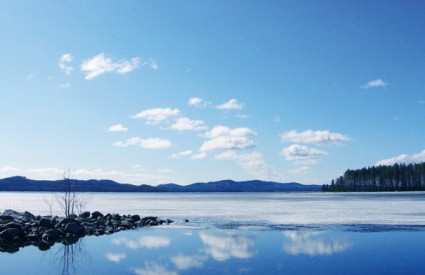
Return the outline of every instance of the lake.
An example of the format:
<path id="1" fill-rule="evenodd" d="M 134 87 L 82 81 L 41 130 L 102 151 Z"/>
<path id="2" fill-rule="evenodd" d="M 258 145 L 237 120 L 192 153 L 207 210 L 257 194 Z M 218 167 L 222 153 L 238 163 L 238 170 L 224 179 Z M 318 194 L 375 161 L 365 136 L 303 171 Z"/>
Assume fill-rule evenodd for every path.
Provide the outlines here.
<path id="1" fill-rule="evenodd" d="M 86 210 L 126 214 L 154 215 L 175 220 L 172 225 L 128 231 L 97 237 L 85 237 L 73 245 L 56 244 L 49 251 L 40 251 L 35 247 L 26 247 L 13 254 L 0 253 L 0 273 L 35 274 L 259 274 L 422 274 L 425 269 L 425 193 L 361 193 L 333 194 L 325 193 L 166 193 L 93 193 Z M 49 215 L 51 201 L 51 193 L 34 193 L 4 192 L 0 195 L 0 210 L 11 209 L 22 211 L 28 210 L 34 214 Z M 61 214 L 56 207 L 53 214 Z M 189 219 L 190 223 L 184 223 L 182 219 Z"/>

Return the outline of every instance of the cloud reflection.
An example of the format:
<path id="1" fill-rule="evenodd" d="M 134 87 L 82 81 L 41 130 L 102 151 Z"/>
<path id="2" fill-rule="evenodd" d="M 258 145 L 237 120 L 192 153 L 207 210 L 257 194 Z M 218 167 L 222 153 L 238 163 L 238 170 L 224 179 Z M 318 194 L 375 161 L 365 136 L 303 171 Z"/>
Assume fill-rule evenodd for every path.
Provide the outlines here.
<path id="1" fill-rule="evenodd" d="M 254 243 L 253 239 L 245 236 L 240 236 L 232 234 L 217 234 L 207 233 L 203 232 L 205 233 L 200 233 L 200 237 L 203 242 L 206 246 L 206 253 L 210 255 L 214 260 L 219 261 L 223 261 L 227 260 L 231 258 L 246 259 L 250 258 L 254 255 L 254 251 L 253 247 Z"/>
<path id="2" fill-rule="evenodd" d="M 138 241 L 123 237 L 112 239 L 112 243 L 116 245 L 123 245 L 128 248 L 134 250 L 140 248 L 156 249 L 158 248 L 167 247 L 170 245 L 171 241 L 169 238 L 156 236 L 143 236 L 145 237 L 141 237 Z"/>
<path id="3" fill-rule="evenodd" d="M 207 257 L 206 256 L 196 255 L 191 256 L 185 255 L 178 255 L 171 258 L 171 262 L 179 269 L 186 269 L 198 267 L 201 267 L 207 259 Z"/>
<path id="4" fill-rule="evenodd" d="M 347 240 L 339 238 L 330 239 L 318 238 L 321 232 L 317 232 L 289 231 L 284 231 L 283 233 L 291 242 L 283 245 L 284 251 L 291 255 L 295 255 L 304 254 L 312 256 L 317 255 L 330 255 L 344 251 L 350 248 L 351 244 Z"/>
<path id="5" fill-rule="evenodd" d="M 112 262 L 118 263 L 124 259 L 126 258 L 126 254 L 122 253 L 107 253 L 106 256 L 107 259 Z"/>
<path id="6" fill-rule="evenodd" d="M 147 262 L 146 264 L 145 262 L 144 268 L 137 268 L 133 269 L 134 274 L 139 275 L 176 275 L 179 274 L 174 271 L 170 270 L 169 270 L 165 267 L 156 263 L 152 262 Z"/>

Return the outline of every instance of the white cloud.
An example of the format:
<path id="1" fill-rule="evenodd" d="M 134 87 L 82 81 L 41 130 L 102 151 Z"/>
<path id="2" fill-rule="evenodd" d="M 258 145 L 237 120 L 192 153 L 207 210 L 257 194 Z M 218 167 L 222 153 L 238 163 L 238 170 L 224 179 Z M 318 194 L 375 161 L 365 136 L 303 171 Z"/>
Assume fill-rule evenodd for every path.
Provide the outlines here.
<path id="1" fill-rule="evenodd" d="M 207 259 L 207 257 L 203 256 L 197 256 L 199 255 L 192 256 L 182 255 L 178 255 L 171 258 L 171 262 L 179 269 L 188 269 L 190 268 L 201 267 Z"/>
<path id="2" fill-rule="evenodd" d="M 282 154 L 285 158 L 285 159 L 289 161 L 294 161 L 296 165 L 297 164 L 301 165 L 302 164 L 316 164 L 318 161 L 320 156 L 326 155 L 328 153 L 327 152 L 319 150 L 296 144 L 294 144 L 290 146 L 285 148 L 281 151 L 281 156 Z"/>
<path id="3" fill-rule="evenodd" d="M 372 80 L 361 86 L 361 88 L 365 89 L 372 88 L 380 87 L 384 87 L 388 84 L 381 79 L 375 79 L 377 80 Z"/>
<path id="4" fill-rule="evenodd" d="M 192 150 L 187 150 L 185 151 L 181 151 L 183 152 L 176 153 L 171 156 L 172 158 L 177 159 L 187 156 L 190 156 L 192 154 Z"/>
<path id="5" fill-rule="evenodd" d="M 351 139 L 349 137 L 339 133 L 334 133 L 326 130 L 320 131 L 315 131 L 309 130 L 302 132 L 298 132 L 295 130 L 290 131 L 282 133 L 281 136 L 281 142 L 289 142 L 309 144 L 324 145 L 333 145 L 340 144 L 346 141 L 350 141 Z"/>
<path id="6" fill-rule="evenodd" d="M 108 253 L 105 255 L 108 260 L 112 262 L 118 263 L 122 261 L 122 260 L 126 258 L 126 254 L 122 253 Z"/>
<path id="7" fill-rule="evenodd" d="M 416 163 L 425 162 L 425 150 L 422 151 L 422 152 L 415 154 L 410 155 L 406 154 L 402 154 L 391 158 L 382 160 L 377 162 L 376 165 L 392 165 L 396 163 L 405 163 L 407 164 L 412 163 Z"/>
<path id="8" fill-rule="evenodd" d="M 54 180 L 55 180 L 63 178 L 64 174 L 64 170 L 53 167 L 48 167 L 46 168 L 37 168 L 29 169 L 26 171 L 31 179 Z"/>
<path id="9" fill-rule="evenodd" d="M 14 167 L 8 166 L 3 166 L 5 167 L 0 167 L 0 173 L 4 173 L 15 172 L 19 171 L 19 169 Z"/>
<path id="10" fill-rule="evenodd" d="M 221 160 L 234 160 L 237 164 L 249 174 L 253 176 L 257 179 L 269 181 L 273 181 L 280 182 L 285 180 L 282 174 L 273 167 L 268 164 L 263 158 L 261 154 L 257 152 L 253 152 L 244 154 L 237 154 L 235 151 L 229 150 L 216 155 L 214 159 Z"/>
<path id="11" fill-rule="evenodd" d="M 177 109 L 165 108 L 156 108 L 152 109 L 148 109 L 141 112 L 131 117 L 134 118 L 141 119 L 145 119 L 147 124 L 152 124 L 156 125 L 162 122 L 163 121 L 175 116 L 176 116 L 181 112 Z"/>
<path id="12" fill-rule="evenodd" d="M 109 57 L 104 54 L 105 53 L 101 53 L 83 62 L 80 69 L 87 74 L 86 75 L 85 79 L 90 80 L 98 76 L 106 73 L 110 73 L 114 72 L 118 74 L 125 74 L 130 72 L 140 67 L 140 58 L 138 57 L 132 58 L 128 60 L 122 60 L 115 62 Z"/>
<path id="13" fill-rule="evenodd" d="M 125 174 L 124 172 L 114 170 L 106 171 L 100 168 L 95 169 L 91 170 L 85 169 L 79 169 L 72 173 L 73 176 L 79 179 L 110 179 L 114 177 L 121 176 Z"/>
<path id="14" fill-rule="evenodd" d="M 174 124 L 171 127 L 172 130 L 183 131 L 196 131 L 208 129 L 207 128 L 202 120 L 192 120 L 186 117 L 180 117 L 182 118 L 178 118 Z"/>
<path id="15" fill-rule="evenodd" d="M 200 149 L 200 152 L 206 152 L 216 150 L 230 150 L 237 149 L 241 150 L 246 149 L 253 148 L 255 145 L 254 141 L 250 140 L 247 136 L 252 136 L 257 134 L 253 130 L 244 127 L 240 128 L 230 129 L 229 127 L 218 125 L 203 135 L 208 140 L 203 143 Z"/>
<path id="16" fill-rule="evenodd" d="M 246 137 L 242 137 L 236 136 L 237 137 L 226 136 L 222 136 L 209 140 L 205 141 L 202 145 L 200 149 L 201 152 L 206 152 L 216 150 L 230 150 L 237 149 L 242 150 L 252 148 L 255 146 L 255 143 L 251 140 Z"/>
<path id="17" fill-rule="evenodd" d="M 216 108 L 220 110 L 239 110 L 243 109 L 243 104 L 239 103 L 238 102 L 236 99 L 230 99 L 230 100 L 222 104 L 217 106 Z"/>
<path id="18" fill-rule="evenodd" d="M 72 54 L 68 53 L 67 54 L 63 54 L 59 59 L 59 64 L 58 62 L 59 67 L 66 75 L 70 75 L 73 70 L 74 70 L 72 66 L 69 65 L 70 62 L 72 62 L 73 58 Z"/>
<path id="19" fill-rule="evenodd" d="M 129 129 L 125 127 L 121 124 L 118 124 L 114 125 L 108 128 L 108 131 L 111 132 L 127 132 L 128 130 Z"/>
<path id="20" fill-rule="evenodd" d="M 230 234 L 216 234 L 201 232 L 200 237 L 203 242 L 206 246 L 206 251 L 214 260 L 219 261 L 224 261 L 228 260 L 232 258 L 243 259 L 248 259 L 253 257 L 255 251 L 253 247 L 254 243 L 252 239 L 245 236 L 241 236 Z"/>
<path id="21" fill-rule="evenodd" d="M 127 147 L 133 145 L 137 145 L 145 149 L 166 149 L 172 146 L 172 144 L 169 140 L 157 138 L 151 138 L 143 139 L 139 137 L 133 137 L 128 139 L 124 143 L 123 141 L 119 141 L 112 144 L 115 146 L 120 147 Z"/>
<path id="22" fill-rule="evenodd" d="M 188 102 L 189 105 L 198 106 L 202 105 L 203 101 L 201 98 L 193 97 L 195 98 L 190 98 Z"/>
<path id="23" fill-rule="evenodd" d="M 142 66 L 148 66 L 152 69 L 154 70 L 158 70 L 159 67 L 157 63 L 154 59 L 150 58 L 150 59 L 143 61 Z"/>
<path id="24" fill-rule="evenodd" d="M 207 155 L 205 152 L 201 152 L 201 153 L 196 154 L 191 157 L 191 159 L 195 160 L 204 159 L 208 156 Z"/>

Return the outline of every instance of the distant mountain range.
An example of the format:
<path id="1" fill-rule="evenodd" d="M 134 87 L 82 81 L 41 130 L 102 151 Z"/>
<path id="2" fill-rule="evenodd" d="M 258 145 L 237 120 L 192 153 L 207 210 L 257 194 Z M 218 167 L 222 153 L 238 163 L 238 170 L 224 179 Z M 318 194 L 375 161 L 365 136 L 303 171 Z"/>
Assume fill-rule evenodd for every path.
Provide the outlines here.
<path id="1" fill-rule="evenodd" d="M 242 181 L 238 182 L 230 180 L 226 180 L 203 183 L 194 183 L 189 185 L 163 184 L 156 186 L 152 186 L 143 184 L 138 186 L 130 184 L 123 184 L 110 180 L 82 180 L 70 179 L 72 190 L 79 192 L 293 192 L 320 191 L 321 186 L 317 185 L 305 185 L 293 182 L 287 183 L 281 183 L 255 180 L 249 181 Z M 63 191 L 64 185 L 64 180 L 49 181 L 47 180 L 33 180 L 19 176 L 0 179 L 0 191 L 37 191 L 58 192 Z"/>

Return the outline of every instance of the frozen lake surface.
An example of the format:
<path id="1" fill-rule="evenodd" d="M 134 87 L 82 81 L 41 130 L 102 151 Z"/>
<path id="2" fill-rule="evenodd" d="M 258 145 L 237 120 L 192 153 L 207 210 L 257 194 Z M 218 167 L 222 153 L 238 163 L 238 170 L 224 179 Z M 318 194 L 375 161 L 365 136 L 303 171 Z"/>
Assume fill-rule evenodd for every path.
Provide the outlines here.
<path id="1" fill-rule="evenodd" d="M 208 226 L 212 224 L 237 224 L 280 225 L 284 224 L 305 225 L 318 225 L 341 224 L 345 225 L 360 224 L 401 225 L 425 225 L 425 192 L 400 192 L 396 193 L 91 193 L 89 202 L 86 207 L 87 210 L 124 214 L 139 214 L 143 216 L 153 215 L 162 218 L 169 218 L 178 221 L 187 218 L 192 222 L 202 226 Z M 37 215 L 46 215 L 50 214 L 49 204 L 53 204 L 53 215 L 61 215 L 60 209 L 55 202 L 51 193 L 27 192 L 0 192 L 0 211 L 7 209 L 13 209 L 19 211 L 29 211 Z"/>

